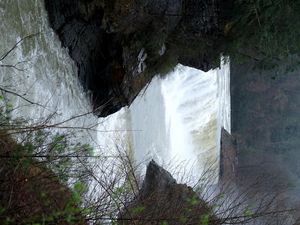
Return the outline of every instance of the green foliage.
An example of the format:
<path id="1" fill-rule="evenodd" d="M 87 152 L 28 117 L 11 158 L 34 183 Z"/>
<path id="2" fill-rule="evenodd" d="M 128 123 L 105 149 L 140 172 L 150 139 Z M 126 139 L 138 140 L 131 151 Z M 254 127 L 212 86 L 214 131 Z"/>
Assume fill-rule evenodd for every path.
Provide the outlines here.
<path id="1" fill-rule="evenodd" d="M 72 203 L 76 205 L 80 205 L 82 202 L 82 198 L 87 189 L 86 184 L 80 181 L 78 181 L 73 185 L 72 202 Z"/>
<path id="2" fill-rule="evenodd" d="M 188 219 L 187 218 L 186 216 L 180 216 L 179 221 L 184 224 L 186 223 Z"/>
<path id="3" fill-rule="evenodd" d="M 6 217 L 3 221 L 1 221 L 3 225 L 10 225 L 15 224 L 15 219 L 14 219 L 10 217 Z"/>
<path id="4" fill-rule="evenodd" d="M 93 149 L 89 144 L 73 143 L 68 134 L 64 133 L 57 133 L 53 135 L 50 129 L 33 129 L 28 132 L 23 132 L 19 133 L 14 140 L 7 134 L 11 131 L 18 134 L 19 129 L 28 126 L 27 123 L 17 123 L 7 116 L 13 108 L 13 105 L 6 101 L 5 97 L 0 96 L 0 123 L 1 125 L 0 134 L 5 136 L 0 136 L 0 141 L 4 143 L 8 140 L 9 145 L 5 144 L 5 151 L 8 151 L 5 155 L 10 156 L 5 163 L 5 167 L 4 173 L 13 170 L 21 183 L 22 190 L 23 192 L 25 187 L 29 191 L 24 194 L 26 197 L 38 200 L 38 204 L 33 206 L 23 206 L 26 207 L 31 207 L 35 210 L 47 209 L 45 213 L 35 216 L 24 218 L 24 224 L 57 224 L 54 222 L 63 220 L 71 224 L 80 217 L 81 218 L 91 212 L 89 209 L 81 209 L 87 189 L 86 186 L 89 176 L 84 165 L 88 162 L 88 157 L 93 156 Z M 6 202 L 1 202 L 0 213 L 0 224 L 16 224 L 12 211 L 6 211 Z M 63 211 L 55 208 L 60 206 L 52 205 L 55 197 L 55 193 L 65 193 L 65 198 L 54 200 L 63 205 L 65 200 L 67 203 Z M 42 192 L 35 195 L 34 191 L 39 183 L 49 181 L 49 183 L 41 184 L 50 189 L 53 182 L 53 188 L 57 188 L 61 187 L 61 190 L 48 190 L 46 189 Z M 14 190 L 14 198 L 22 198 L 22 194 L 16 192 L 19 190 Z M 10 184 L 7 179 L 5 185 L 16 185 Z M 2 183 L 0 188 L 6 188 Z M 69 190 L 66 186 L 72 186 Z M 4 163 L 2 158 L 1 165 Z"/>
<path id="5" fill-rule="evenodd" d="M 201 216 L 200 221 L 200 225 L 209 225 L 209 222 L 210 214 L 205 214 Z"/>
<path id="6" fill-rule="evenodd" d="M 243 214 L 245 217 L 252 217 L 254 214 L 253 206 L 251 205 L 249 205 L 244 209 Z"/>
<path id="7" fill-rule="evenodd" d="M 162 225 L 169 225 L 167 221 L 163 221 L 159 224 Z"/>
<path id="8" fill-rule="evenodd" d="M 51 146 L 52 144 L 51 149 L 51 151 L 55 153 L 60 153 L 64 151 L 67 147 L 67 145 L 66 140 L 67 142 L 65 135 L 57 134 L 56 135 L 55 134 L 53 138 L 52 136 Z"/>
<path id="9" fill-rule="evenodd" d="M 144 213 L 145 207 L 143 205 L 139 205 L 131 209 L 131 215 L 134 216 L 141 214 L 143 211 Z"/>
<path id="10" fill-rule="evenodd" d="M 9 127 L 10 122 L 11 118 L 11 112 L 13 108 L 13 107 L 12 103 L 7 101 L 4 95 L 0 95 L 0 126 L 4 128 L 5 127 Z"/>
<path id="11" fill-rule="evenodd" d="M 91 145 L 87 144 L 83 144 L 81 147 L 83 152 L 88 156 L 93 156 L 94 154 L 94 149 Z"/>
<path id="12" fill-rule="evenodd" d="M 7 102 L 6 105 L 6 110 L 7 112 L 11 112 L 13 109 L 13 103 L 11 102 Z"/>
<path id="13" fill-rule="evenodd" d="M 199 202 L 199 197 L 197 195 L 193 195 L 192 197 L 187 199 L 187 202 L 192 206 L 197 206 L 195 205 L 199 204 L 200 200 Z"/>
<path id="14" fill-rule="evenodd" d="M 0 207 L 0 217 L 6 210 L 6 208 L 1 206 Z"/>
<path id="15" fill-rule="evenodd" d="M 300 0 L 256 0 L 252 1 L 238 0 L 234 1 L 233 19 L 226 25 L 230 27 L 228 36 L 231 42 L 226 42 L 226 53 L 236 62 L 244 62 L 251 59 L 257 62 L 259 67 L 263 69 L 272 69 L 284 60 L 286 62 L 291 55 L 299 55 L 300 49 L 300 32 L 299 28 L 300 24 L 300 16 L 299 12 L 300 8 Z M 295 65 L 299 65 L 299 59 Z"/>
<path id="16" fill-rule="evenodd" d="M 17 152 L 22 155 L 26 155 L 26 159 L 29 159 L 28 163 L 30 164 L 32 158 L 29 156 L 36 156 L 34 157 L 42 162 L 56 174 L 63 183 L 67 184 L 69 180 L 75 181 L 79 179 L 83 180 L 88 176 L 85 171 L 85 169 L 82 164 L 83 162 L 87 162 L 89 157 L 93 155 L 93 148 L 88 144 L 83 144 L 79 143 L 73 144 L 67 134 L 63 134 L 57 133 L 53 135 L 48 131 L 42 130 L 38 130 L 35 132 L 31 132 L 28 134 L 26 134 L 24 143 Z M 26 160 L 23 162 L 26 163 Z"/>

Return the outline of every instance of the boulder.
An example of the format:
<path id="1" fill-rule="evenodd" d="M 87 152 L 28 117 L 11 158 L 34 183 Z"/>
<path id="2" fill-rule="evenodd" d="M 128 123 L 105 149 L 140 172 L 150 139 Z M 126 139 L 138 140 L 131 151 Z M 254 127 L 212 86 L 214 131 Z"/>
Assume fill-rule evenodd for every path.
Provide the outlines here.
<path id="1" fill-rule="evenodd" d="M 205 201 L 204 202 L 194 190 L 190 187 L 184 184 L 178 184 L 169 172 L 159 166 L 153 159 L 148 165 L 145 178 L 140 191 L 138 195 L 134 201 L 127 205 L 123 211 L 119 216 L 119 224 L 125 225 L 130 224 L 141 224 L 145 225 L 152 224 L 165 224 L 180 225 L 203 224 L 210 224 L 212 225 L 221 224 L 219 220 L 214 216 L 212 210 Z"/>

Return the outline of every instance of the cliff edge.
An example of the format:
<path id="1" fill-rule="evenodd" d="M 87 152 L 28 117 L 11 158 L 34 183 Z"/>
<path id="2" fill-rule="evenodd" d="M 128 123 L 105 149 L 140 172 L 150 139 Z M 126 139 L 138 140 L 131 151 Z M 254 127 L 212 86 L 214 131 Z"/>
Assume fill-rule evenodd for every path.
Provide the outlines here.
<path id="1" fill-rule="evenodd" d="M 219 53 L 215 51 L 219 44 L 218 40 L 221 33 L 219 19 L 220 13 L 218 0 L 209 1 L 177 0 L 170 2 L 166 0 L 85 0 L 45 0 L 45 4 L 51 26 L 57 34 L 63 46 L 67 48 L 70 56 L 76 64 L 78 69 L 78 77 L 85 90 L 91 97 L 95 114 L 102 117 L 112 114 L 124 106 L 129 105 L 146 85 L 155 75 L 168 73 L 179 63 L 206 71 L 218 65 Z"/>

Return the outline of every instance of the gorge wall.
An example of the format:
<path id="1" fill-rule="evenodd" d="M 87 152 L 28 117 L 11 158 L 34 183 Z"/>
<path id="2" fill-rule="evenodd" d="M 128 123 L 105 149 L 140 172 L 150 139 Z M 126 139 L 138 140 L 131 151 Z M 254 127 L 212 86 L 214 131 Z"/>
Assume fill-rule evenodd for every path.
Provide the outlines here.
<path id="1" fill-rule="evenodd" d="M 233 183 L 236 181 L 236 177 L 237 173 L 236 169 L 238 161 L 236 147 L 236 142 L 233 136 L 227 132 L 224 128 L 222 128 L 221 133 L 220 155 L 220 173 L 219 175 L 220 183 L 223 184 L 231 182 Z"/>
<path id="2" fill-rule="evenodd" d="M 254 68 L 255 64 L 250 63 L 239 65 L 231 63 L 231 85 L 232 107 L 232 133 L 236 140 L 237 156 L 238 160 L 237 169 L 238 185 L 250 185 L 256 183 L 255 187 L 264 191 L 271 192 L 284 191 L 290 201 L 296 203 L 299 199 L 299 194 L 300 154 L 299 150 L 300 142 L 300 119 L 299 115 L 300 107 L 300 83 L 299 70 L 292 71 L 288 71 L 282 66 L 274 68 L 273 70 L 263 71 Z"/>
<path id="3" fill-rule="evenodd" d="M 179 63 L 206 71 L 218 65 L 219 54 L 218 49 L 218 39 L 222 34 L 222 26 L 220 22 L 220 9 L 218 0 L 208 1 L 178 0 L 170 2 L 166 0 L 153 1 L 141 0 L 45 0 L 45 4 L 51 26 L 55 31 L 62 42 L 62 46 L 67 48 L 71 57 L 76 63 L 78 70 L 78 76 L 84 88 L 90 95 L 96 115 L 104 117 L 117 111 L 122 107 L 131 103 L 142 89 L 149 83 L 154 75 L 166 73 L 171 70 Z"/>
<path id="4" fill-rule="evenodd" d="M 90 94 L 94 107 L 95 113 L 99 116 L 106 116 L 117 111 L 122 107 L 131 103 L 146 84 L 150 82 L 154 75 L 167 72 L 179 63 L 206 71 L 213 68 L 221 50 L 223 36 L 231 30 L 231 25 L 226 23 L 230 14 L 230 1 L 210 1 L 176 0 L 171 3 L 166 0 L 77 0 L 45 0 L 51 26 L 57 33 L 64 47 L 68 48 L 71 58 L 76 62 L 78 70 L 78 76 L 85 90 Z M 232 132 L 235 138 L 238 158 L 237 172 L 240 183 L 251 181 L 257 178 L 258 174 L 268 177 L 277 176 L 272 181 L 272 186 L 282 184 L 298 185 L 299 171 L 298 149 L 300 132 L 298 112 L 300 108 L 299 101 L 299 93 L 300 81 L 297 76 L 298 72 L 286 72 L 281 69 L 268 70 L 263 72 L 257 69 L 253 70 L 254 63 L 237 64 L 233 62 L 231 68 L 232 119 Z M 251 53 L 253 48 L 241 52 Z"/>

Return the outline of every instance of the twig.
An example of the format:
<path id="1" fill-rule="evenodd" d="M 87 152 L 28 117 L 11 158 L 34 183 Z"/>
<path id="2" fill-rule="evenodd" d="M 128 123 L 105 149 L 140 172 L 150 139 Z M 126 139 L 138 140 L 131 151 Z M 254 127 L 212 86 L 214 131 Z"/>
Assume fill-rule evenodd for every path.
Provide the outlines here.
<path id="1" fill-rule="evenodd" d="M 17 42 L 16 42 L 14 46 L 5 53 L 0 57 L 0 61 L 1 61 L 7 57 L 12 51 L 18 47 L 20 43 L 21 43 L 26 39 L 28 39 L 38 35 L 39 34 L 41 33 L 39 32 L 37 33 L 28 35 L 22 38 Z"/>
<path id="2" fill-rule="evenodd" d="M 20 63 L 18 63 L 14 65 L 4 64 L 0 65 L 0 67 L 4 67 L 11 68 L 15 69 L 19 71 L 24 71 L 24 69 L 21 69 L 16 66 L 18 64 Z"/>
<path id="3" fill-rule="evenodd" d="M 44 108 L 46 107 L 38 103 L 32 101 L 13 91 L 5 89 L 1 87 L 0 86 L 0 91 L 6 92 L 7 93 L 12 94 L 21 98 L 27 102 L 31 104 L 34 104 L 42 107 Z"/>

